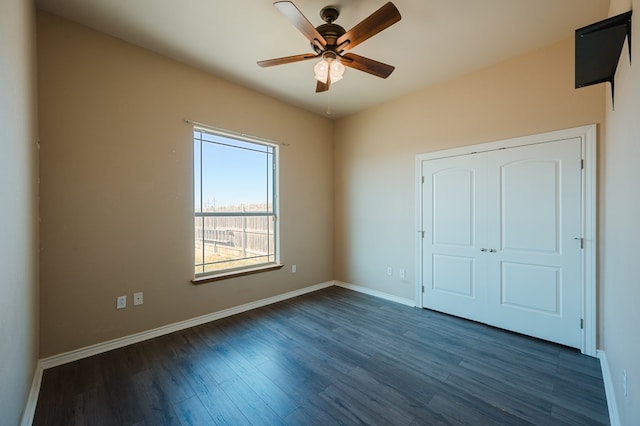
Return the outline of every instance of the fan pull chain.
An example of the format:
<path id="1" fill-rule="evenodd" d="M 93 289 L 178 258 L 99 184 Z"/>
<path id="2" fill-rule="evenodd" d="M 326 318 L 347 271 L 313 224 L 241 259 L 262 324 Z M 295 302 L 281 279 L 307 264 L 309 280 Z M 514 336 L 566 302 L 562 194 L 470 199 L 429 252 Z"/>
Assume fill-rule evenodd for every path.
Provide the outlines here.
<path id="1" fill-rule="evenodd" d="M 327 106 L 326 113 L 327 115 L 331 115 L 331 97 L 330 95 L 331 91 L 327 91 Z"/>

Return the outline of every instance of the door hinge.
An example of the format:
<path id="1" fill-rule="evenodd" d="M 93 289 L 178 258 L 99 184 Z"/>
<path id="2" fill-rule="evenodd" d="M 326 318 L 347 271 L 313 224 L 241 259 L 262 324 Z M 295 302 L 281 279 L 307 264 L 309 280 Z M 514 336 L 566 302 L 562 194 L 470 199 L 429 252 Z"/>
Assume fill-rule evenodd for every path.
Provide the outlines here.
<path id="1" fill-rule="evenodd" d="M 421 231 L 421 236 L 424 240 L 425 235 L 425 231 L 423 231 L 425 230 Z"/>
<path id="2" fill-rule="evenodd" d="M 579 237 L 575 237 L 574 240 L 579 240 L 580 242 L 580 248 L 583 249 L 584 249 L 584 238 Z"/>
<path id="3" fill-rule="evenodd" d="M 584 329 L 584 319 L 580 319 L 580 329 Z"/>
<path id="4" fill-rule="evenodd" d="M 425 180 L 424 176 L 422 176 L 421 179 L 421 183 L 424 184 Z"/>
<path id="5" fill-rule="evenodd" d="M 425 287 L 423 285 L 422 287 L 422 293 L 426 292 L 425 291 Z"/>
<path id="6" fill-rule="evenodd" d="M 581 159 L 581 169 L 584 169 L 584 159 Z"/>

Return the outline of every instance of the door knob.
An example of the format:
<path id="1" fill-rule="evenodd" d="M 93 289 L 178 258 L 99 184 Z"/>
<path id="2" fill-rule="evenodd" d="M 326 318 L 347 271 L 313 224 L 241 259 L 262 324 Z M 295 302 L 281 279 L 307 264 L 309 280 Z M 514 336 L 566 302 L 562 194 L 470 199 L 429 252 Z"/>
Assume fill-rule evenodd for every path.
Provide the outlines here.
<path id="1" fill-rule="evenodd" d="M 498 252 L 494 249 L 490 249 L 489 252 L 491 253 L 495 253 Z"/>
<path id="2" fill-rule="evenodd" d="M 487 252 L 487 249 L 485 248 L 481 248 L 481 252 Z"/>

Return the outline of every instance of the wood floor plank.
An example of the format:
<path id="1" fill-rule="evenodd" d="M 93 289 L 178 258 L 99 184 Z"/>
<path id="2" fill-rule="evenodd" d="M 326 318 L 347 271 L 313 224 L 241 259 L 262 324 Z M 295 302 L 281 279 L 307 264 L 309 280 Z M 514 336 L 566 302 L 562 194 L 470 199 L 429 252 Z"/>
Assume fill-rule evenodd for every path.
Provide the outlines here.
<path id="1" fill-rule="evenodd" d="M 44 371 L 33 425 L 195 425 L 204 424 L 249 425 L 350 425 L 354 424 L 435 425 L 608 425 L 607 403 L 598 360 L 582 355 L 576 350 L 428 310 L 413 308 L 337 287 L 332 287 Z"/>
<path id="2" fill-rule="evenodd" d="M 235 377 L 219 385 L 229 398 L 237 407 L 244 416 L 248 419 L 250 423 L 255 425 L 262 424 L 272 424 L 274 425 L 282 423 L 282 420 L 270 406 L 247 384 L 239 377 Z"/>
<path id="3" fill-rule="evenodd" d="M 415 417 L 407 409 L 407 400 L 402 401 L 402 405 L 396 407 L 386 399 L 386 394 L 392 394 L 392 392 L 388 392 L 388 388 L 382 387 L 378 389 L 366 389 L 359 386 L 350 376 L 344 380 L 337 380 L 332 387 L 339 392 L 341 396 L 344 400 L 348 400 L 352 404 L 357 404 L 359 408 L 362 412 L 366 411 L 368 417 L 373 416 L 374 421 L 369 423 L 384 423 L 392 425 L 410 425 Z"/>
<path id="4" fill-rule="evenodd" d="M 498 415 L 492 415 L 496 411 L 495 407 L 488 409 L 488 406 L 478 401 L 471 403 L 467 400 L 463 400 L 441 394 L 437 394 L 429 403 L 429 408 L 435 412 L 440 413 L 444 418 L 448 424 L 483 425 L 527 426 L 532 424 L 531 423 L 503 411 Z"/>
<path id="5" fill-rule="evenodd" d="M 379 418 L 378 415 L 359 402 L 351 393 L 345 392 L 332 385 L 319 394 L 322 400 L 323 407 L 334 413 L 347 424 L 361 424 L 368 425 L 379 424 L 390 425 L 390 422 Z"/>
<path id="6" fill-rule="evenodd" d="M 456 374 L 452 374 L 446 382 L 453 386 L 462 388 L 497 408 L 527 422 L 543 424 L 553 424 L 553 419 L 551 415 L 552 407 L 552 403 L 540 397 L 530 394 L 525 394 L 523 389 L 519 389 L 504 384 L 486 375 L 473 374 L 469 371 Z"/>
<path id="7" fill-rule="evenodd" d="M 131 412 L 138 409 L 142 411 L 143 417 L 147 424 L 176 425 L 181 425 L 174 410 L 171 395 L 173 390 L 164 383 L 165 387 L 163 388 L 154 376 L 154 370 L 146 370 L 135 375 L 132 379 L 137 397 L 137 405 L 135 408 L 131 407 L 123 412 Z"/>
<path id="8" fill-rule="evenodd" d="M 363 395 L 371 403 L 384 410 L 395 411 L 398 407 L 402 407 L 402 413 L 395 413 L 393 417 L 396 417 L 398 422 L 410 424 L 417 417 L 421 417 L 427 409 L 427 405 L 409 392 L 402 392 L 384 381 L 380 380 L 371 373 L 361 368 L 356 368 L 347 376 L 340 381 L 344 384 L 352 386 L 358 393 Z M 395 421 L 391 417 L 390 420 Z"/>
<path id="9" fill-rule="evenodd" d="M 568 409 L 558 405 L 554 405 L 552 412 L 553 418 L 564 424 L 576 425 L 593 426 L 608 424 L 609 421 L 607 416 L 603 412 L 595 414 L 592 412 L 588 413 L 578 409 Z"/>
<path id="10" fill-rule="evenodd" d="M 276 384 L 268 378 L 248 360 L 244 358 L 241 354 L 230 348 L 227 353 L 232 361 L 229 366 L 236 372 L 237 377 L 244 381 L 260 398 L 263 401 L 281 418 L 285 418 L 294 411 L 298 406 L 296 401 Z"/>
<path id="11" fill-rule="evenodd" d="M 213 424 L 213 420 L 205 407 L 197 396 L 194 396 L 175 405 L 175 411 L 182 426 L 196 426 Z"/>
<path id="12" fill-rule="evenodd" d="M 241 426 L 252 424 L 244 415 L 238 407 L 226 393 L 222 390 L 218 384 L 212 381 L 206 386 L 199 387 L 196 394 L 213 420 L 212 424 L 218 425 Z"/>
<path id="13" fill-rule="evenodd" d="M 292 413 L 284 419 L 284 424 L 292 426 L 321 425 L 326 426 L 343 425 L 344 423 L 331 416 L 326 410 L 319 408 L 312 401 L 308 401 L 299 407 Z"/>

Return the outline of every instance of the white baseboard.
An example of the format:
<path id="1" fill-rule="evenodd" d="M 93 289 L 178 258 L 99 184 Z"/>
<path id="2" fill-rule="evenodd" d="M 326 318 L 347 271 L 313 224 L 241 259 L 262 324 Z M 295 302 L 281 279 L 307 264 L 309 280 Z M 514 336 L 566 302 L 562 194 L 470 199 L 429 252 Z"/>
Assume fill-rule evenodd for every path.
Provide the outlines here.
<path id="1" fill-rule="evenodd" d="M 415 301 L 411 299 L 404 298 L 392 295 L 376 290 L 361 286 L 339 281 L 334 281 L 334 285 L 369 295 L 405 305 L 415 307 L 416 305 Z"/>
<path id="2" fill-rule="evenodd" d="M 45 358 L 40 360 L 41 369 L 46 369 L 61 365 L 119 348 L 192 327 L 268 305 L 295 297 L 332 286 L 334 283 L 330 281 L 290 292 L 212 313 L 187 320 L 167 325 L 150 330 L 96 344 L 75 350 Z"/>
<path id="3" fill-rule="evenodd" d="M 33 422 L 42 380 L 43 370 L 40 360 L 38 362 L 35 369 L 34 375 L 31 386 L 26 405 L 25 405 L 20 422 L 20 426 L 31 426 Z"/>
<path id="4" fill-rule="evenodd" d="M 607 402 L 610 421 L 611 426 L 620 426 L 621 424 L 615 396 L 614 385 L 605 352 L 601 350 L 597 350 L 597 357 L 600 361 L 603 380 Z"/>

